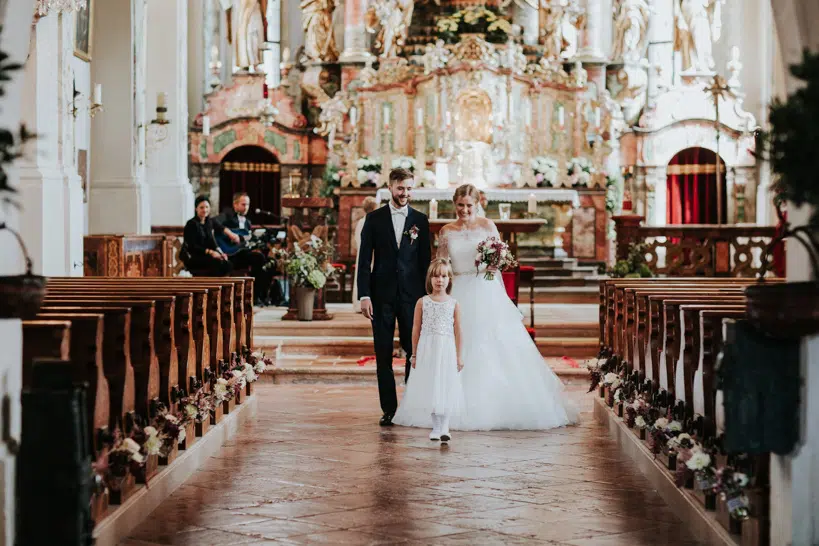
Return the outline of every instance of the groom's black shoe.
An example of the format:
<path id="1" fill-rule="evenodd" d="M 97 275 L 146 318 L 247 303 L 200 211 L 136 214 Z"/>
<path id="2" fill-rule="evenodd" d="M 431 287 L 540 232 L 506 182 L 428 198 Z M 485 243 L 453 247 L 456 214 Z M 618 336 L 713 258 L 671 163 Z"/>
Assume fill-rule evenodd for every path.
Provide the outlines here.
<path id="1" fill-rule="evenodd" d="M 394 416 L 391 414 L 384 414 L 380 420 L 379 425 L 385 427 L 390 426 L 394 425 L 393 424 L 392 420 Z"/>

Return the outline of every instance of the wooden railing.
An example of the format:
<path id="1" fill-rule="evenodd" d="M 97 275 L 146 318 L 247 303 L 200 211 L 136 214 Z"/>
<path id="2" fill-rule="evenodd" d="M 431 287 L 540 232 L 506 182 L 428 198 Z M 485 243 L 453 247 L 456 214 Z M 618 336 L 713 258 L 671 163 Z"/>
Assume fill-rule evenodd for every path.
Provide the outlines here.
<path id="1" fill-rule="evenodd" d="M 617 259 L 625 259 L 632 243 L 643 243 L 646 248 L 645 256 L 649 266 L 655 274 L 672 277 L 686 276 L 731 277 L 755 277 L 761 272 L 763 254 L 776 233 L 775 226 L 737 225 L 686 225 L 642 226 L 643 217 L 635 215 L 613 216 L 617 233 Z"/>

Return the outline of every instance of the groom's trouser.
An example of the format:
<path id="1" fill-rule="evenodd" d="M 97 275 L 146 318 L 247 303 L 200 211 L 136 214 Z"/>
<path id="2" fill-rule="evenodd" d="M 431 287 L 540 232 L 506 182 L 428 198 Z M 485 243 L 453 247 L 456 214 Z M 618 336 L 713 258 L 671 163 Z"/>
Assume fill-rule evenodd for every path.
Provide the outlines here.
<path id="1" fill-rule="evenodd" d="M 410 358 L 412 354 L 412 333 L 415 302 L 411 303 L 398 301 L 391 303 L 373 302 L 374 309 L 372 322 L 377 368 L 377 375 L 381 408 L 385 414 L 393 415 L 397 409 L 398 403 L 393 368 L 393 344 L 396 319 L 398 323 L 400 343 L 407 355 L 405 374 L 405 382 L 408 378 L 410 371 Z"/>

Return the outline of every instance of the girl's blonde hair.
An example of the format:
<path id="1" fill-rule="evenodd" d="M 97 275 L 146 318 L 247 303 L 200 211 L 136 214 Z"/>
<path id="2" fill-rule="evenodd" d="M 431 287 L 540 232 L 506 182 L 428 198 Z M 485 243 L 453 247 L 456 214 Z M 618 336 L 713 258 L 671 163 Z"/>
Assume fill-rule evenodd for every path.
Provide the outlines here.
<path id="1" fill-rule="evenodd" d="M 448 275 L 449 281 L 446 290 L 446 294 L 451 294 L 454 273 L 449 260 L 444 258 L 436 258 L 431 262 L 426 275 L 426 292 L 429 294 L 433 293 L 432 278 L 444 274 Z"/>
<path id="2" fill-rule="evenodd" d="M 467 196 L 472 197 L 476 205 L 480 202 L 480 192 L 474 185 L 470 184 L 464 184 L 455 189 L 453 197 L 453 203 L 457 203 L 458 200 L 462 198 Z"/>
<path id="3" fill-rule="evenodd" d="M 373 197 L 369 196 L 365 198 L 362 204 L 362 207 L 365 213 L 365 214 L 374 211 L 378 206 L 378 201 Z"/>

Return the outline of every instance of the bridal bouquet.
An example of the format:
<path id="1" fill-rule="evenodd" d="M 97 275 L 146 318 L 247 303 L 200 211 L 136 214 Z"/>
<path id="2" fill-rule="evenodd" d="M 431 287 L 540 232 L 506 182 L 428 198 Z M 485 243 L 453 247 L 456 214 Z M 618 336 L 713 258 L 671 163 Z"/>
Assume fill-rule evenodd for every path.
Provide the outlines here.
<path id="1" fill-rule="evenodd" d="M 475 261 L 475 266 L 479 269 L 481 265 L 486 265 L 487 268 L 495 268 L 500 271 L 516 266 L 517 262 L 509 249 L 508 245 L 496 237 L 492 236 L 482 241 L 477 248 L 477 253 Z M 494 280 L 494 276 L 493 272 L 487 269 L 484 275 L 484 279 L 489 280 Z"/>

